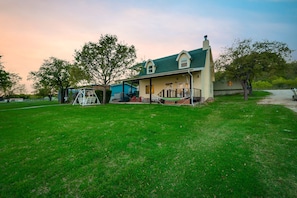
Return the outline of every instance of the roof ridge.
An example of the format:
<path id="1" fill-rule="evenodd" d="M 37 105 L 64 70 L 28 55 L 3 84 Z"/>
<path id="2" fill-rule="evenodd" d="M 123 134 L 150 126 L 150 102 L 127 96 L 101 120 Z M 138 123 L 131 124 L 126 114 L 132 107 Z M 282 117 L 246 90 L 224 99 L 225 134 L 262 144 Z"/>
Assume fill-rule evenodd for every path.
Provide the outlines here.
<path id="1" fill-rule="evenodd" d="M 154 75 L 155 75 L 160 73 L 178 71 L 182 69 L 180 67 L 179 69 L 179 64 L 176 58 L 180 53 L 176 54 L 175 54 L 156 59 L 152 60 L 153 59 L 149 59 L 149 60 L 154 62 L 155 66 L 155 68 Z M 203 68 L 205 65 L 206 54 L 208 49 L 199 48 L 194 50 L 186 51 L 190 54 L 191 58 L 191 62 L 189 68 Z M 143 66 L 148 62 L 146 61 L 142 63 L 142 69 L 139 74 L 139 76 L 145 75 L 149 75 L 151 74 L 147 74 L 147 70 L 148 69 Z"/>
<path id="2" fill-rule="evenodd" d="M 155 59 L 148 59 L 148 60 L 157 61 L 168 58 L 172 58 L 174 56 L 178 56 L 179 53 L 175 54 L 163 57 Z M 188 50 L 190 51 L 186 50 L 183 51 L 187 51 L 189 53 L 200 50 L 203 51 L 203 48 L 197 48 L 199 49 Z M 147 60 L 145 61 L 146 63 L 147 61 Z"/>

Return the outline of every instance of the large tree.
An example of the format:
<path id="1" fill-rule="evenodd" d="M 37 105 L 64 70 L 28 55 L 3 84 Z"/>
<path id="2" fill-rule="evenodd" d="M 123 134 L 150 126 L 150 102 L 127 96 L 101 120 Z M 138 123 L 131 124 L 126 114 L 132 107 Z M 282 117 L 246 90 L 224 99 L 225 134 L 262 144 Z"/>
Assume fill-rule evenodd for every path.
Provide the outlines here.
<path id="1" fill-rule="evenodd" d="M 91 42 L 87 43 L 83 46 L 81 50 L 75 51 L 75 58 L 76 62 L 82 69 L 88 73 L 90 78 L 94 83 L 102 85 L 104 87 L 103 98 L 103 103 L 105 103 L 106 93 L 106 87 L 112 82 L 123 77 L 125 75 L 126 75 L 130 67 L 136 59 L 136 54 L 134 45 L 129 46 L 125 44 L 117 42 L 119 41 L 116 35 L 102 35 L 101 36 L 98 42 Z"/>
<path id="2" fill-rule="evenodd" d="M 53 57 L 48 58 L 50 59 L 45 60 L 41 67 L 40 67 L 39 71 L 31 71 L 28 78 L 34 80 L 34 87 L 39 90 L 37 91 L 42 93 L 47 92 L 47 95 L 51 98 L 52 94 L 58 91 L 60 92 L 60 102 L 63 103 L 65 102 L 65 90 L 71 86 L 71 79 L 70 75 L 72 66 L 69 62 Z"/>
<path id="3" fill-rule="evenodd" d="M 244 99 L 247 100 L 248 98 L 248 93 L 251 93 L 252 89 L 252 83 L 255 77 L 261 74 L 270 70 L 277 70 L 281 68 L 286 63 L 286 59 L 290 57 L 292 50 L 290 50 L 287 44 L 281 42 L 273 41 L 268 41 L 254 42 L 250 39 L 246 39 L 244 40 L 236 40 L 231 47 L 226 48 L 224 52 L 218 58 L 215 63 L 216 69 L 218 71 L 223 71 L 230 80 L 237 80 L 241 83 L 244 93 Z"/>

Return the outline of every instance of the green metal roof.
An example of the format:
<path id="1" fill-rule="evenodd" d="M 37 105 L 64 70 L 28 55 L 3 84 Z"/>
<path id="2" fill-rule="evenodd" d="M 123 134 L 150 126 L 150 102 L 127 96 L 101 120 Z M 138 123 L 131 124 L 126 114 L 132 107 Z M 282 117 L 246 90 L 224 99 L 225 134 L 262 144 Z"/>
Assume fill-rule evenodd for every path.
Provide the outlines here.
<path id="1" fill-rule="evenodd" d="M 152 60 L 154 63 L 156 67 L 155 73 L 153 74 L 159 74 L 167 72 L 167 73 L 170 72 L 180 70 L 182 70 L 178 68 L 178 61 L 176 61 L 176 57 L 177 58 L 179 54 L 176 54 L 169 56 L 153 60 Z M 205 65 L 206 55 L 207 50 L 203 50 L 201 47 L 200 49 L 196 49 L 188 52 L 189 53 L 191 57 L 191 61 L 190 68 L 199 68 L 203 69 Z M 142 65 L 142 68 L 138 76 L 140 77 L 143 76 L 143 77 L 146 75 L 150 75 L 152 74 L 147 74 L 147 70 L 144 67 L 146 63 L 145 61 Z"/>

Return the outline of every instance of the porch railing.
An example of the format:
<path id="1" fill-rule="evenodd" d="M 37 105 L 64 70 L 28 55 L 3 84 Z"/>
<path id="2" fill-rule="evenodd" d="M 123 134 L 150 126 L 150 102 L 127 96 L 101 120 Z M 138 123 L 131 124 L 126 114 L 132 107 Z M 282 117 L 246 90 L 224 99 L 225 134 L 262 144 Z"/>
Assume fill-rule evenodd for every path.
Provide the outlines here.
<path id="1" fill-rule="evenodd" d="M 170 98 L 184 98 L 191 97 L 191 94 L 190 89 L 184 88 L 180 89 L 164 89 L 160 91 L 158 95 L 159 97 Z M 200 101 L 201 99 L 201 90 L 199 89 L 193 89 L 193 95 L 194 101 Z"/>

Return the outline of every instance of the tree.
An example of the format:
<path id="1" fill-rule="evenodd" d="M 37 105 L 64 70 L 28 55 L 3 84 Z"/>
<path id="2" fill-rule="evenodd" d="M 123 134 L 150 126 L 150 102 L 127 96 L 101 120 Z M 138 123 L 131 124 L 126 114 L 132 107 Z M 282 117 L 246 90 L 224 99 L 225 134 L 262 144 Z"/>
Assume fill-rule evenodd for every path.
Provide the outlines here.
<path id="1" fill-rule="evenodd" d="M 290 57 L 292 50 L 290 50 L 287 44 L 275 41 L 271 42 L 266 40 L 261 42 L 255 42 L 253 43 L 251 39 L 246 39 L 242 41 L 238 40 L 234 42 L 233 46 L 226 48 L 224 53 L 219 56 L 215 63 L 216 69 L 219 71 L 224 71 L 229 79 L 241 81 L 240 82 L 244 91 L 244 99 L 247 100 L 248 98 L 248 94 L 252 92 L 252 83 L 255 78 L 265 72 L 273 70 L 277 70 L 281 68 L 286 62 L 286 58 Z"/>
<path id="2" fill-rule="evenodd" d="M 2 56 L 0 54 L 0 90 L 3 95 L 5 95 L 7 89 L 10 85 L 11 84 L 10 80 L 9 73 L 4 70 L 4 66 L 2 66 L 2 64 L 1 60 Z"/>
<path id="3" fill-rule="evenodd" d="M 7 89 L 6 91 L 7 95 L 21 94 L 24 94 L 26 91 L 25 86 L 26 85 L 18 83 L 23 79 L 17 74 L 13 73 L 9 73 L 10 85 Z"/>
<path id="4" fill-rule="evenodd" d="M 7 90 L 12 84 L 10 80 L 10 76 L 8 72 L 7 73 L 1 65 L 0 70 L 0 93 L 4 95 L 6 95 Z"/>
<path id="5" fill-rule="evenodd" d="M 12 95 L 17 91 L 20 93 L 24 91 L 25 89 L 25 85 L 20 85 L 19 82 L 22 78 L 17 74 L 13 73 L 10 73 L 4 70 L 4 67 L 0 61 L 0 93 L 7 96 L 8 95 Z M 0 60 L 1 58 L 2 57 L 0 54 Z"/>
<path id="6" fill-rule="evenodd" d="M 289 79 L 293 79 L 297 77 L 297 61 L 293 61 L 293 62 L 286 64 L 286 67 L 284 67 L 284 71 L 285 71 L 283 75 L 284 78 Z"/>
<path id="7" fill-rule="evenodd" d="M 51 87 L 51 86 L 44 84 L 39 83 L 41 82 L 35 82 L 33 85 L 33 87 L 35 91 L 34 91 L 37 96 L 46 97 L 48 97 L 50 101 L 52 101 L 52 97 L 56 94 L 57 94 L 57 91 L 55 87 Z"/>
<path id="8" fill-rule="evenodd" d="M 84 70 L 82 69 L 84 68 L 79 67 L 79 65 L 74 63 L 70 69 L 70 84 L 72 84 L 74 86 L 81 85 L 79 86 L 84 85 L 90 81 L 90 77 L 88 73 Z"/>
<path id="9" fill-rule="evenodd" d="M 99 42 L 92 42 L 86 43 L 80 51 L 75 51 L 75 58 L 76 62 L 81 68 L 89 74 L 90 80 L 97 84 L 101 84 L 104 88 L 103 95 L 103 101 L 105 104 L 106 92 L 106 87 L 111 83 L 127 74 L 129 68 L 136 58 L 135 48 L 133 45 L 129 46 L 125 44 L 119 43 L 117 36 L 113 35 L 101 35 Z"/>
<path id="10" fill-rule="evenodd" d="M 35 80 L 34 81 L 34 87 L 38 89 L 41 93 L 45 91 L 47 92 L 49 97 L 51 98 L 52 94 L 59 90 L 61 98 L 60 97 L 60 102 L 63 103 L 65 102 L 65 91 L 69 88 L 71 84 L 70 79 L 71 68 L 73 67 L 69 62 L 54 57 L 50 57 L 49 59 L 44 61 L 44 62 L 40 68 L 39 71 L 34 72 L 30 72 L 29 77 L 27 78 Z"/>

